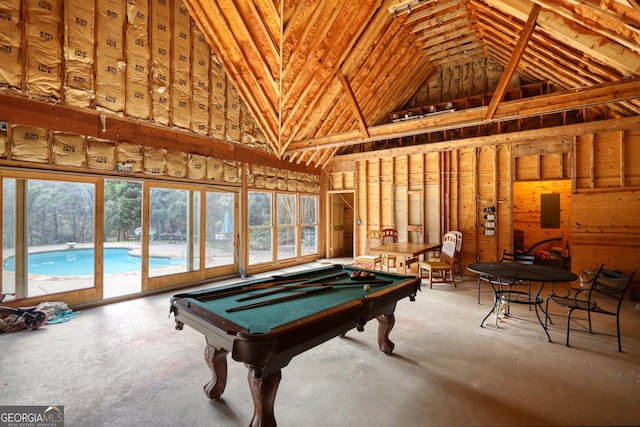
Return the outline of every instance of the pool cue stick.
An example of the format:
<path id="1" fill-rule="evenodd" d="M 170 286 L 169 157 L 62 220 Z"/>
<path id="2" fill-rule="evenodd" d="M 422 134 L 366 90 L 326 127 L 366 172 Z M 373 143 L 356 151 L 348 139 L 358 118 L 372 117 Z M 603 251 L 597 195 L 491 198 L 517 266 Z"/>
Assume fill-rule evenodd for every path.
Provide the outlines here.
<path id="1" fill-rule="evenodd" d="M 258 302 L 241 306 L 234 307 L 226 309 L 226 312 L 234 312 L 258 307 L 265 306 L 296 299 L 301 298 L 315 294 L 332 290 L 333 288 L 330 286 L 318 287 L 320 288 L 305 291 L 294 294 L 289 295 Z"/>
<path id="2" fill-rule="evenodd" d="M 192 297 L 202 302 L 212 300 L 217 298 L 256 290 L 269 288 L 283 284 L 299 282 L 300 284 L 305 283 L 309 283 L 313 280 L 318 283 L 320 279 L 285 279 L 286 276 L 278 276 L 278 280 L 271 280 L 267 279 L 266 281 L 257 283 L 250 285 L 243 285 L 242 287 L 231 289 L 220 289 L 209 292 L 199 297 L 191 294 L 180 294 L 179 297 Z M 324 281 L 331 280 L 338 280 L 349 275 L 345 272 L 334 275 L 329 278 L 323 279 Z"/>
<path id="3" fill-rule="evenodd" d="M 331 284 L 334 285 L 339 286 L 350 285 L 362 285 L 366 284 L 375 285 L 384 285 L 391 284 L 394 282 L 390 280 L 370 279 L 372 280 L 356 280 L 348 282 L 335 282 Z"/>
<path id="4" fill-rule="evenodd" d="M 326 286 L 335 284 L 330 280 L 340 280 L 343 275 L 339 275 L 331 279 L 326 279 L 322 281 L 308 282 L 302 282 L 298 284 L 290 285 L 284 285 L 269 291 L 254 294 L 239 298 L 235 301 L 241 302 L 259 298 L 290 290 L 318 286 Z M 260 290 L 260 288 L 256 288 L 256 290 Z"/>
<path id="5" fill-rule="evenodd" d="M 275 285 L 281 284 L 298 282 L 298 279 L 292 279 L 288 280 L 271 281 L 256 283 L 252 285 L 243 285 L 242 287 L 231 289 L 219 289 L 219 290 L 210 292 L 199 297 L 192 294 L 185 294 L 179 296 L 183 297 L 192 297 L 200 301 L 207 301 L 221 297 L 237 294 L 249 291 L 256 289 L 261 289 L 273 287 Z"/>

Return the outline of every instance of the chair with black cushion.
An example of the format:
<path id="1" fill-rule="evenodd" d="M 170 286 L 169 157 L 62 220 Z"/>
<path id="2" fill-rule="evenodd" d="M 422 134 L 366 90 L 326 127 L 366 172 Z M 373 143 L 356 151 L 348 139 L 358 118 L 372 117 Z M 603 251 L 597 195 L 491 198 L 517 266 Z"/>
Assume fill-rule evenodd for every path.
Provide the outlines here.
<path id="1" fill-rule="evenodd" d="M 440 253 L 440 259 L 437 261 L 420 261 L 418 264 L 418 275 L 421 280 L 423 277 L 423 270 L 428 271 L 429 284 L 429 288 L 432 288 L 432 283 L 450 283 L 455 288 L 456 286 L 454 272 L 455 242 L 451 241 L 444 241 Z"/>
<path id="2" fill-rule="evenodd" d="M 381 255 L 375 255 L 369 254 L 369 248 L 380 246 L 382 243 L 380 231 L 376 230 L 370 230 L 367 234 L 365 245 L 364 254 L 354 257 L 354 265 L 372 269 L 376 269 L 376 265 L 380 265 L 380 271 L 382 268 L 382 259 Z"/>
<path id="3" fill-rule="evenodd" d="M 545 313 L 545 329 L 550 321 L 551 316 L 567 318 L 566 339 L 566 346 L 569 346 L 569 341 L 572 321 L 591 333 L 596 333 L 613 336 L 613 334 L 598 332 L 593 332 L 592 317 L 596 315 L 614 316 L 616 320 L 616 334 L 618 342 L 618 351 L 622 352 L 620 329 L 620 311 L 624 297 L 631 284 L 635 272 L 627 275 L 617 271 L 605 270 L 602 265 L 590 283 L 580 289 L 570 289 L 564 294 L 558 294 L 555 290 L 547 297 Z M 566 314 L 550 313 L 550 302 L 566 311 Z M 586 318 L 573 316 L 578 312 L 586 313 Z M 586 322 L 587 326 L 579 322 Z"/>
<path id="4" fill-rule="evenodd" d="M 515 254 L 504 251 L 500 261 L 501 262 L 511 262 L 530 265 L 534 264 L 535 259 L 534 255 L 515 253 Z M 516 285 L 520 285 L 527 286 L 527 292 L 530 293 L 530 282 L 517 281 L 502 279 L 502 283 L 493 282 L 493 285 L 502 287 L 507 286 L 510 288 Z M 480 276 L 478 279 L 478 304 L 481 304 L 481 285 L 483 281 L 490 284 L 493 279 L 485 276 Z"/>

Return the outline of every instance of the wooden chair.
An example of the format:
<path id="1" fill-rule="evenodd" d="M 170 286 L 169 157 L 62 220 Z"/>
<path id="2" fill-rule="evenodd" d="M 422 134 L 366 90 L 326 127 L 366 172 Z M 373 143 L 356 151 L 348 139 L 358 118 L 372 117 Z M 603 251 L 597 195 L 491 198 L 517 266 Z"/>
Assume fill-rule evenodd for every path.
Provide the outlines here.
<path id="1" fill-rule="evenodd" d="M 450 231 L 444 234 L 443 239 L 442 238 L 443 243 L 447 241 L 452 241 L 457 247 L 457 235 L 453 232 Z M 429 261 L 438 261 L 440 260 L 441 252 L 441 247 L 439 248 L 433 252 L 433 254 L 429 256 Z"/>
<path id="2" fill-rule="evenodd" d="M 499 262 L 513 262 L 522 264 L 529 265 L 533 264 L 535 260 L 535 255 L 522 254 L 518 253 L 514 254 L 503 251 L 503 254 Z M 528 287 L 528 291 L 530 294 L 530 282 L 514 281 L 506 281 L 503 279 L 500 285 L 504 287 L 505 286 L 511 287 L 517 285 L 523 285 Z M 494 279 L 484 276 L 480 276 L 478 279 L 478 286 L 477 284 L 478 292 L 478 304 L 480 304 L 481 294 L 481 286 L 482 282 L 486 282 L 490 284 L 490 280 Z M 493 284 L 498 286 L 498 283 L 494 280 Z"/>
<path id="3" fill-rule="evenodd" d="M 626 275 L 616 271 L 605 270 L 602 265 L 588 286 L 573 291 L 569 290 L 568 294 L 560 295 L 554 291 L 547 297 L 545 313 L 545 330 L 550 320 L 550 316 L 562 316 L 567 318 L 566 339 L 566 346 L 569 346 L 569 338 L 572 321 L 582 320 L 587 322 L 588 326 L 583 328 L 593 334 L 592 320 L 593 314 L 615 316 L 616 320 L 616 334 L 618 342 L 618 351 L 622 353 L 620 330 L 620 313 L 622 302 L 635 274 Z M 549 309 L 549 302 L 567 310 L 566 315 L 550 314 Z M 577 319 L 572 314 L 585 311 L 587 318 Z"/>
<path id="4" fill-rule="evenodd" d="M 372 269 L 376 270 L 376 265 L 380 265 L 380 270 L 382 270 L 382 255 L 370 255 L 368 252 L 370 247 L 376 247 L 381 245 L 382 241 L 380 231 L 376 230 L 372 230 L 367 233 L 367 237 L 365 243 L 365 254 L 354 257 L 354 264 L 357 266 L 361 266 Z"/>
<path id="5" fill-rule="evenodd" d="M 463 241 L 463 236 L 461 232 L 453 230 L 455 231 L 450 231 L 450 233 L 454 234 L 456 238 L 456 251 L 454 259 L 454 268 L 454 274 L 456 269 L 459 274 L 461 279 L 465 277 L 464 276 L 461 261 L 461 253 Z"/>
<path id="6" fill-rule="evenodd" d="M 381 236 L 382 240 L 382 244 L 396 243 L 398 240 L 398 233 L 396 229 L 392 228 L 386 228 L 382 230 Z M 393 262 L 393 267 L 396 268 L 396 256 L 384 254 L 383 257 L 383 264 L 388 272 L 390 268 L 390 262 Z"/>
<path id="7" fill-rule="evenodd" d="M 432 288 L 432 283 L 451 283 L 454 288 L 456 287 L 454 272 L 455 242 L 448 240 L 443 243 L 440 253 L 440 261 L 422 261 L 418 263 L 418 275 L 421 280 L 423 277 L 423 270 L 428 271 L 429 284 L 429 288 Z M 437 276 L 433 276 L 435 272 Z"/>

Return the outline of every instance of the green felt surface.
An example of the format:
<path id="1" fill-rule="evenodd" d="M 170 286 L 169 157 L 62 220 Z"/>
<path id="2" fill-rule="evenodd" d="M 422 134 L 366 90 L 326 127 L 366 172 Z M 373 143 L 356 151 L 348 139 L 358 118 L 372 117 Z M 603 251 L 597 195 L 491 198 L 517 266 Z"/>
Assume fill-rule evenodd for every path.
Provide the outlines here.
<path id="1" fill-rule="evenodd" d="M 247 329 L 251 333 L 265 333 L 271 329 L 334 307 L 352 300 L 359 300 L 384 288 L 398 283 L 406 279 L 405 277 L 376 271 L 376 279 L 391 280 L 391 284 L 384 285 L 372 284 L 369 292 L 363 289 L 364 283 L 350 279 L 349 274 L 355 269 L 348 267 L 334 266 L 327 269 L 311 270 L 304 275 L 300 274 L 280 277 L 282 279 L 299 278 L 299 282 L 311 280 L 325 281 L 331 286 L 331 282 L 350 283 L 350 285 L 334 285 L 331 290 L 283 302 L 231 312 L 225 311 L 231 308 L 277 298 L 301 292 L 320 288 L 320 286 L 294 289 L 246 301 L 237 302 L 237 298 L 263 293 L 272 289 L 253 289 L 233 295 L 216 296 L 221 290 L 252 286 L 265 280 L 247 282 L 213 290 L 194 293 L 190 298 L 190 302 L 197 305 Z M 282 286 L 291 286 L 297 283 L 289 283 Z M 342 278 L 337 276 L 343 274 Z"/>

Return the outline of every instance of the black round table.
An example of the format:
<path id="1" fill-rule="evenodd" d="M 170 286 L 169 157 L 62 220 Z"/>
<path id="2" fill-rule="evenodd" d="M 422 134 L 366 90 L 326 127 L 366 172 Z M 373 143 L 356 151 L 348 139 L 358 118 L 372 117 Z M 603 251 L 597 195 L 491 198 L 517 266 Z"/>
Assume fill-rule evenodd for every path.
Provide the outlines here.
<path id="1" fill-rule="evenodd" d="M 491 310 L 484 318 L 481 323 L 481 328 L 492 313 L 496 314 L 496 326 L 498 326 L 498 317 L 501 307 L 512 303 L 533 305 L 539 322 L 543 328 L 549 340 L 551 339 L 545 325 L 540 316 L 537 308 L 542 305 L 543 299 L 540 295 L 545 283 L 567 282 L 577 280 L 578 276 L 570 271 L 548 266 L 532 264 L 528 265 L 510 262 L 478 262 L 467 265 L 468 271 L 487 277 L 493 288 L 494 294 L 494 303 Z M 535 293 L 512 290 L 511 284 L 515 281 L 539 282 L 539 287 Z"/>

